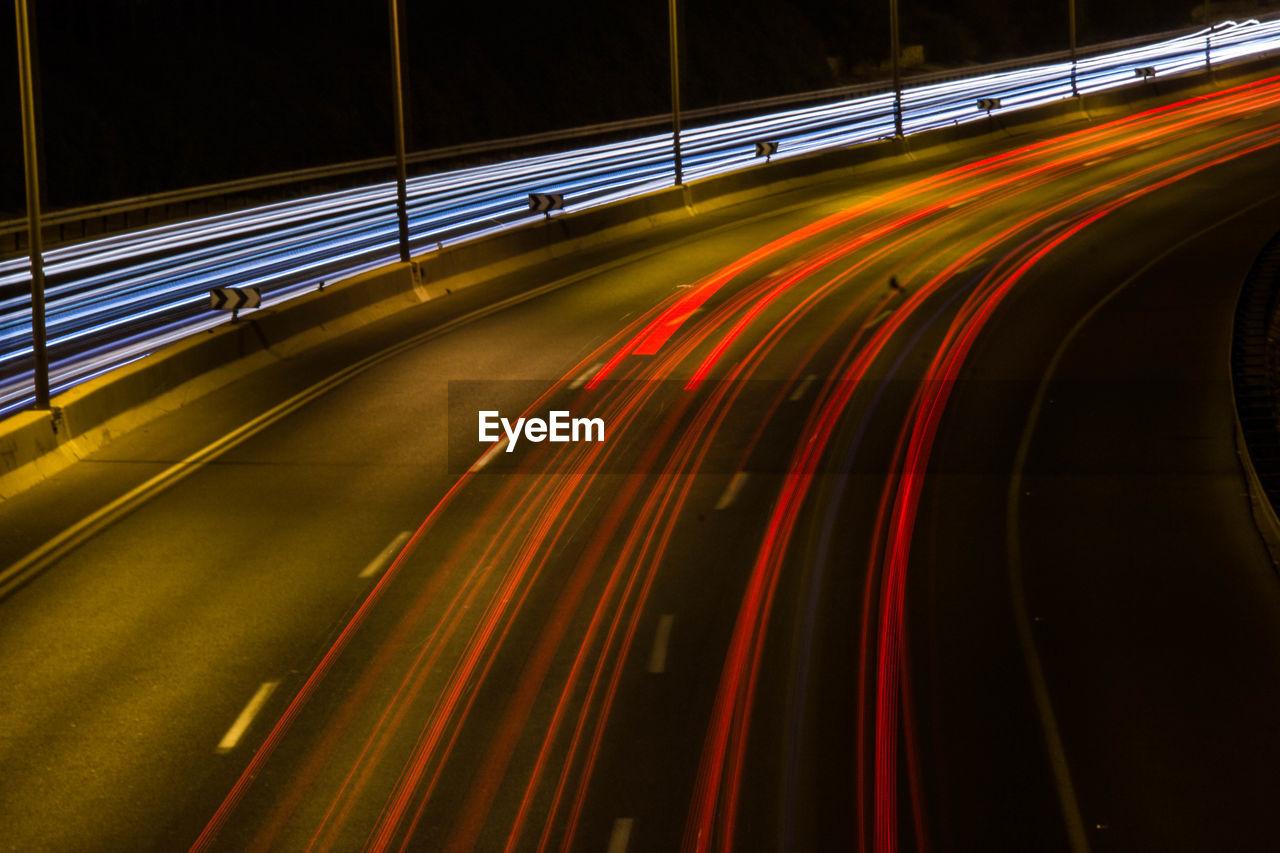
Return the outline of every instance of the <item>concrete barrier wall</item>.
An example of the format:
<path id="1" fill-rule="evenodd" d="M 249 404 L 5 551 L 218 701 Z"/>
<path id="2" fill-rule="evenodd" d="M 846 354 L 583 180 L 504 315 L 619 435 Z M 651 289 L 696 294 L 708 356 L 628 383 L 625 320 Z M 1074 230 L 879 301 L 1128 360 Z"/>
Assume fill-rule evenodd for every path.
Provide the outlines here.
<path id="1" fill-rule="evenodd" d="M 1280 519 L 1274 509 L 1280 497 L 1280 369 L 1280 281 L 1280 237 L 1278 233 L 1263 247 L 1242 284 L 1233 321 L 1230 363 L 1237 452 L 1248 486 L 1253 516 L 1275 564 L 1280 568 Z"/>
<path id="2" fill-rule="evenodd" d="M 1231 77 L 1215 80 L 1200 72 L 1151 82 L 916 134 L 903 140 L 888 140 L 782 160 L 578 212 L 569 212 L 482 239 L 451 246 L 344 281 L 189 338 L 55 397 L 53 412 L 24 412 L 0 422 L 0 500 L 16 493 L 109 442 L 111 438 L 270 363 L 407 308 L 472 285 L 525 273 L 556 259 L 653 229 L 660 225 L 773 194 L 816 181 L 846 179 L 867 170 L 937 150 L 960 149 L 992 135 L 1011 135 L 1136 109 L 1142 104 L 1176 95 L 1189 96 L 1264 76 L 1273 63 L 1258 60 L 1233 67 Z"/>

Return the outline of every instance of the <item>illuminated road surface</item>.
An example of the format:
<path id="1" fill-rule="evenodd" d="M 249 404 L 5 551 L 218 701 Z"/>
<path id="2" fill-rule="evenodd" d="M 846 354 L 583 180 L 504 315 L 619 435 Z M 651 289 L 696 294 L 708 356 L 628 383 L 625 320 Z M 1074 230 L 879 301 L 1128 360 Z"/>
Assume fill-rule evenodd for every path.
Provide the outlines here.
<path id="1" fill-rule="evenodd" d="M 1280 829 L 1272 805 L 1280 791 L 1280 598 L 1234 456 L 1226 356 L 1235 294 L 1254 253 L 1280 226 L 1280 81 L 1272 81 L 954 163 L 931 162 L 854 187 L 816 189 L 650 238 L 568 286 L 422 342 L 289 413 L 101 531 L 3 603 L 0 818 L 13 849 L 435 850 L 1271 849 Z M 269 378 L 282 398 L 359 354 L 359 341 L 321 360 L 284 363 L 150 429 L 5 508 L 18 557 L 61 515 L 168 466 L 270 404 Z M 510 416 L 557 407 L 606 422 L 605 443 L 530 444 L 490 455 L 472 434 L 479 403 Z M 412 317 L 363 341 L 408 335 Z"/>

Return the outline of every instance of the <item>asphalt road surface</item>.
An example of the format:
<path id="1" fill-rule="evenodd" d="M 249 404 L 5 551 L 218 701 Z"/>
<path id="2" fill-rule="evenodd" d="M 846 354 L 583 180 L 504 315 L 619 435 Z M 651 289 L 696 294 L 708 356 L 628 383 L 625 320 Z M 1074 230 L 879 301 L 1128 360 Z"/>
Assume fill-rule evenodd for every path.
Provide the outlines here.
<path id="1" fill-rule="evenodd" d="M 568 283 L 470 315 L 495 293 L 479 290 L 427 305 L 305 357 L 287 359 L 131 434 L 0 508 L 7 564 L 69 527 L 78 541 L 0 602 L 0 846 L 26 850 L 1274 850 L 1280 842 L 1280 588 L 1252 516 L 1235 448 L 1227 359 L 1234 299 L 1254 255 L 1280 224 L 1280 80 L 1050 136 L 1018 138 L 960 158 L 941 154 L 719 213 L 579 258 L 523 287 Z M 604 441 L 483 443 L 476 439 L 481 409 L 513 419 L 561 410 L 603 422 Z M 99 524 L 92 513 L 153 476 L 158 484 Z"/>

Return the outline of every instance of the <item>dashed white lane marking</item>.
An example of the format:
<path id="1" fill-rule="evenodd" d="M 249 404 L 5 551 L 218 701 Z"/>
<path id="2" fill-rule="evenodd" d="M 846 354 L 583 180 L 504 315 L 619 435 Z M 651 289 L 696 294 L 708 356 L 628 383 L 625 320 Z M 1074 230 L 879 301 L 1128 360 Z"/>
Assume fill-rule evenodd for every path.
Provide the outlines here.
<path id="1" fill-rule="evenodd" d="M 805 376 L 801 382 L 789 397 L 790 401 L 795 402 L 803 398 L 805 394 L 816 379 L 816 375 L 810 374 Z"/>
<path id="2" fill-rule="evenodd" d="M 869 321 L 867 324 L 868 329 L 873 328 L 893 313 L 893 309 L 886 309 Z"/>
<path id="3" fill-rule="evenodd" d="M 571 390 L 577 390 L 587 383 L 592 376 L 602 368 L 603 362 L 594 364 L 573 380 L 568 387 Z"/>
<path id="4" fill-rule="evenodd" d="M 412 531 L 403 531 L 382 550 L 359 574 L 358 578 L 367 578 L 372 577 L 384 570 L 393 558 L 409 539 Z"/>
<path id="5" fill-rule="evenodd" d="M 231 751 L 238 743 L 245 733 L 255 717 L 279 683 L 278 681 L 269 681 L 262 684 L 252 697 L 219 743 L 216 750 L 220 755 Z"/>
<path id="6" fill-rule="evenodd" d="M 722 510 L 731 505 L 736 498 L 748 479 L 748 475 L 744 472 L 738 472 L 732 478 L 717 502 L 715 506 L 715 510 Z"/>
<path id="7" fill-rule="evenodd" d="M 674 619 L 673 614 L 665 614 L 660 617 L 655 634 L 654 643 L 648 665 L 648 673 L 659 674 L 665 672 L 668 647 Z"/>
<path id="8" fill-rule="evenodd" d="M 497 454 L 504 452 L 509 440 L 504 436 L 471 467 L 471 472 L 478 472 L 493 460 Z"/>
<path id="9" fill-rule="evenodd" d="M 617 818 L 614 823 L 607 849 L 607 853 L 623 853 L 627 850 L 633 819 L 629 818 Z"/>

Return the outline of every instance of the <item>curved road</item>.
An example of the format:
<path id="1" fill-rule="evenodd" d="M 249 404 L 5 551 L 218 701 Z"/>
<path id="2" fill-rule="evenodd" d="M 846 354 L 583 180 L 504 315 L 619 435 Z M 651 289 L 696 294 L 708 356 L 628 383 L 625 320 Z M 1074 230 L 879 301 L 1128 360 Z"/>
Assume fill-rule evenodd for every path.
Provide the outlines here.
<path id="1" fill-rule="evenodd" d="M 859 186 L 820 186 L 662 231 L 564 267 L 574 282 L 430 333 L 484 291 L 410 312 L 307 357 L 287 359 L 121 440 L 3 507 L 8 563 L 153 475 L 163 486 L 127 506 L 0 603 L 0 822 L 11 850 L 481 849 L 1270 850 L 1280 835 L 1272 807 L 1279 783 L 1280 596 L 1234 454 L 1227 355 L 1234 296 L 1255 252 L 1280 226 L 1280 80 L 1266 82 L 950 162 L 939 156 L 861 176 Z M 489 449 L 475 438 L 479 409 L 512 417 L 560 408 L 605 422 L 605 441 Z M 208 458 L 189 455 L 266 410 L 269 415 Z"/>

